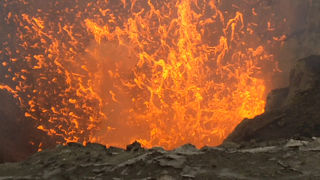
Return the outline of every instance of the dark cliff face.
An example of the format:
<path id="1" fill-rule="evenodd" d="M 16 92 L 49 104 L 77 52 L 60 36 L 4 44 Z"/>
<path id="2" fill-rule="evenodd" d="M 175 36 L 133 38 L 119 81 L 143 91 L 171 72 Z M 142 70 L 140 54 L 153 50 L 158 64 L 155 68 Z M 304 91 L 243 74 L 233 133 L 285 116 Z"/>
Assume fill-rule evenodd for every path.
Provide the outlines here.
<path id="1" fill-rule="evenodd" d="M 263 141 L 275 139 L 299 137 L 305 137 L 320 136 L 320 56 L 311 56 L 306 58 L 299 60 L 290 73 L 290 82 L 289 87 L 272 91 L 268 96 L 268 99 L 265 113 L 256 117 L 253 119 L 247 119 L 237 126 L 234 131 L 225 141 L 241 142 L 253 140 L 258 141 Z"/>
<path id="2" fill-rule="evenodd" d="M 0 90 L 0 163 L 7 162 L 13 162 L 22 160 L 37 152 L 40 142 L 44 142 L 48 143 L 45 146 L 49 147 L 48 144 L 55 146 L 52 140 L 45 133 L 41 131 L 36 129 L 34 124 L 31 120 L 26 118 L 23 111 L 18 102 L 11 94 L 4 90 Z"/>
<path id="3" fill-rule="evenodd" d="M 18 106 L 16 101 L 10 94 L 5 91 L 0 91 L 0 143 L 1 141 L 0 150 L 0 162 L 15 161 L 23 159 L 37 151 L 37 149 L 33 148 L 31 143 L 33 135 L 30 132 L 31 124 L 25 119 L 23 114 Z"/>

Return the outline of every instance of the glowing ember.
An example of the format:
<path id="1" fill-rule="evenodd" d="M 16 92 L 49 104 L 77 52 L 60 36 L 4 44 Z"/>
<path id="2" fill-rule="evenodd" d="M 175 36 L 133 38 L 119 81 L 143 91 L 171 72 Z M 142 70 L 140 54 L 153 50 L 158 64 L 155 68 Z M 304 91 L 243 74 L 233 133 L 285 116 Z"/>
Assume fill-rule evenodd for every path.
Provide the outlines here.
<path id="1" fill-rule="evenodd" d="M 6 19 L 8 24 L 14 24 L 16 40 L 3 44 L 3 51 L 8 61 L 1 63 L 8 73 L 7 77 L 15 86 L 1 85 L 0 89 L 6 89 L 19 97 L 26 116 L 37 121 L 37 128 L 56 138 L 58 143 L 76 141 L 85 143 L 90 141 L 113 145 L 123 146 L 137 139 L 146 147 L 161 146 L 170 149 L 185 143 L 191 143 L 200 147 L 206 145 L 218 145 L 244 117 L 250 118 L 264 111 L 266 87 L 265 82 L 272 76 L 272 70 L 276 71 L 276 65 L 271 54 L 266 52 L 265 46 L 281 38 L 271 36 L 270 41 L 261 43 L 256 32 L 260 27 L 258 19 L 259 14 L 256 9 L 247 8 L 243 10 L 239 6 L 217 0 L 140 0 L 126 0 L 115 2 L 104 0 L 91 1 L 87 4 L 75 0 L 75 5 L 66 6 L 57 1 L 36 10 L 35 2 L 5 0 L 5 5 L 9 7 L 22 3 L 34 11 L 9 12 Z M 275 30 L 271 22 L 267 21 L 264 25 L 267 33 Z M 258 21 L 252 22 L 244 18 L 251 16 Z M 225 11 L 225 6 L 230 9 Z"/>

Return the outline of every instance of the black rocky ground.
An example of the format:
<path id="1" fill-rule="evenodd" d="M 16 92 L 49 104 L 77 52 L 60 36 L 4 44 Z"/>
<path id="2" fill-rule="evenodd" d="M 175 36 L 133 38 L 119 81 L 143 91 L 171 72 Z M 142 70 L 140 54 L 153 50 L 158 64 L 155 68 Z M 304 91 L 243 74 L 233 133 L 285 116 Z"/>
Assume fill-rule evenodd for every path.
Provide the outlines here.
<path id="1" fill-rule="evenodd" d="M 0 180 L 19 179 L 48 179 L 52 180 L 75 179 L 109 179 L 113 180 L 130 179 L 160 179 L 164 180 L 179 179 L 320 179 L 320 138 L 314 138 L 303 140 L 274 141 L 262 144 L 248 143 L 248 147 L 233 143 L 227 143 L 220 147 L 205 147 L 199 150 L 192 145 L 185 145 L 172 151 L 166 151 L 161 148 L 145 149 L 141 148 L 138 143 L 133 144 L 125 150 L 113 147 L 107 148 L 98 144 L 89 144 L 85 147 L 79 144 L 72 143 L 66 146 L 60 146 L 54 149 L 37 153 L 27 160 L 19 163 L 8 163 L 0 165 Z"/>

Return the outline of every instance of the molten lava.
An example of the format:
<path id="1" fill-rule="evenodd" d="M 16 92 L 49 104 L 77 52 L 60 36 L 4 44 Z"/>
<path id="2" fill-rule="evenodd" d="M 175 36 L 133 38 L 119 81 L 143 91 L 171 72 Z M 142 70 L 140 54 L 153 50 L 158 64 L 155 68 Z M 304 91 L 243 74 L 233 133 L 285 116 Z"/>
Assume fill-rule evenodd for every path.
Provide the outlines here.
<path id="1" fill-rule="evenodd" d="M 75 141 L 85 143 L 89 141 L 102 143 L 109 145 L 124 146 L 134 140 L 141 142 L 145 147 L 160 146 L 170 149 L 186 143 L 192 143 L 199 147 L 206 145 L 218 145 L 234 128 L 244 118 L 251 118 L 264 112 L 266 83 L 277 69 L 277 63 L 273 59 L 273 55 L 267 52 L 266 46 L 270 46 L 280 35 L 276 37 L 272 34 L 275 30 L 270 20 L 259 14 L 259 9 L 250 8 L 250 4 L 232 3 L 232 1 L 210 0 L 128 0 L 116 1 L 100 0 L 87 2 L 75 0 L 64 2 L 56 1 L 44 2 L 37 0 L 4 0 L 6 8 L 21 6 L 29 7 L 16 12 L 8 12 L 6 19 L 8 26 L 15 30 L 7 37 L 12 40 L 4 43 L 1 52 L 6 61 L 2 63 L 7 72 L 6 81 L 10 85 L 0 85 L 0 89 L 5 89 L 15 94 L 20 100 L 21 106 L 25 111 L 25 116 L 37 122 L 37 128 L 56 138 L 57 143 Z M 261 32 L 270 33 L 270 39 L 263 41 L 260 36 Z"/>

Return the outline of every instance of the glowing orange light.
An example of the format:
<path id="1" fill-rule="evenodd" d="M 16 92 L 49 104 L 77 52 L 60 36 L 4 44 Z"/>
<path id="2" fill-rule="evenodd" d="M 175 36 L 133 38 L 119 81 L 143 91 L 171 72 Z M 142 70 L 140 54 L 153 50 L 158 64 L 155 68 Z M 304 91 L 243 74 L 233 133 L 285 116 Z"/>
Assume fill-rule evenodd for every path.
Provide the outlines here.
<path id="1" fill-rule="evenodd" d="M 2 64 L 11 73 L 8 64 L 24 63 L 24 70 L 17 71 L 12 79 L 18 85 L 13 89 L 6 85 L 0 85 L 0 89 L 4 89 L 18 96 L 30 93 L 21 102 L 27 109 L 25 116 L 38 121 L 37 128 L 52 136 L 59 136 L 58 144 L 75 141 L 85 143 L 91 141 L 112 145 L 124 146 L 134 140 L 139 140 L 145 147 L 160 146 L 170 149 L 186 143 L 192 143 L 199 147 L 206 145 L 218 145 L 243 118 L 251 118 L 264 111 L 267 73 L 261 70 L 268 65 L 275 68 L 276 64 L 271 55 L 256 37 L 256 32 L 259 22 L 248 22 L 240 7 L 234 4 L 229 11 L 221 10 L 222 1 L 212 0 L 137 1 L 122 0 L 117 3 L 105 0 L 90 2 L 84 8 L 80 4 L 73 8 L 57 9 L 57 18 L 51 20 L 49 14 L 42 10 L 33 15 L 23 13 L 19 15 L 8 14 L 8 19 L 14 18 L 18 25 L 17 36 L 21 40 L 19 52 L 29 52 Z M 260 15 L 254 7 L 247 11 L 255 17 Z M 275 32 L 274 26 L 268 21 L 266 31 Z M 285 35 L 272 39 L 276 41 L 284 41 Z M 65 20 L 70 16 L 72 20 Z"/>

